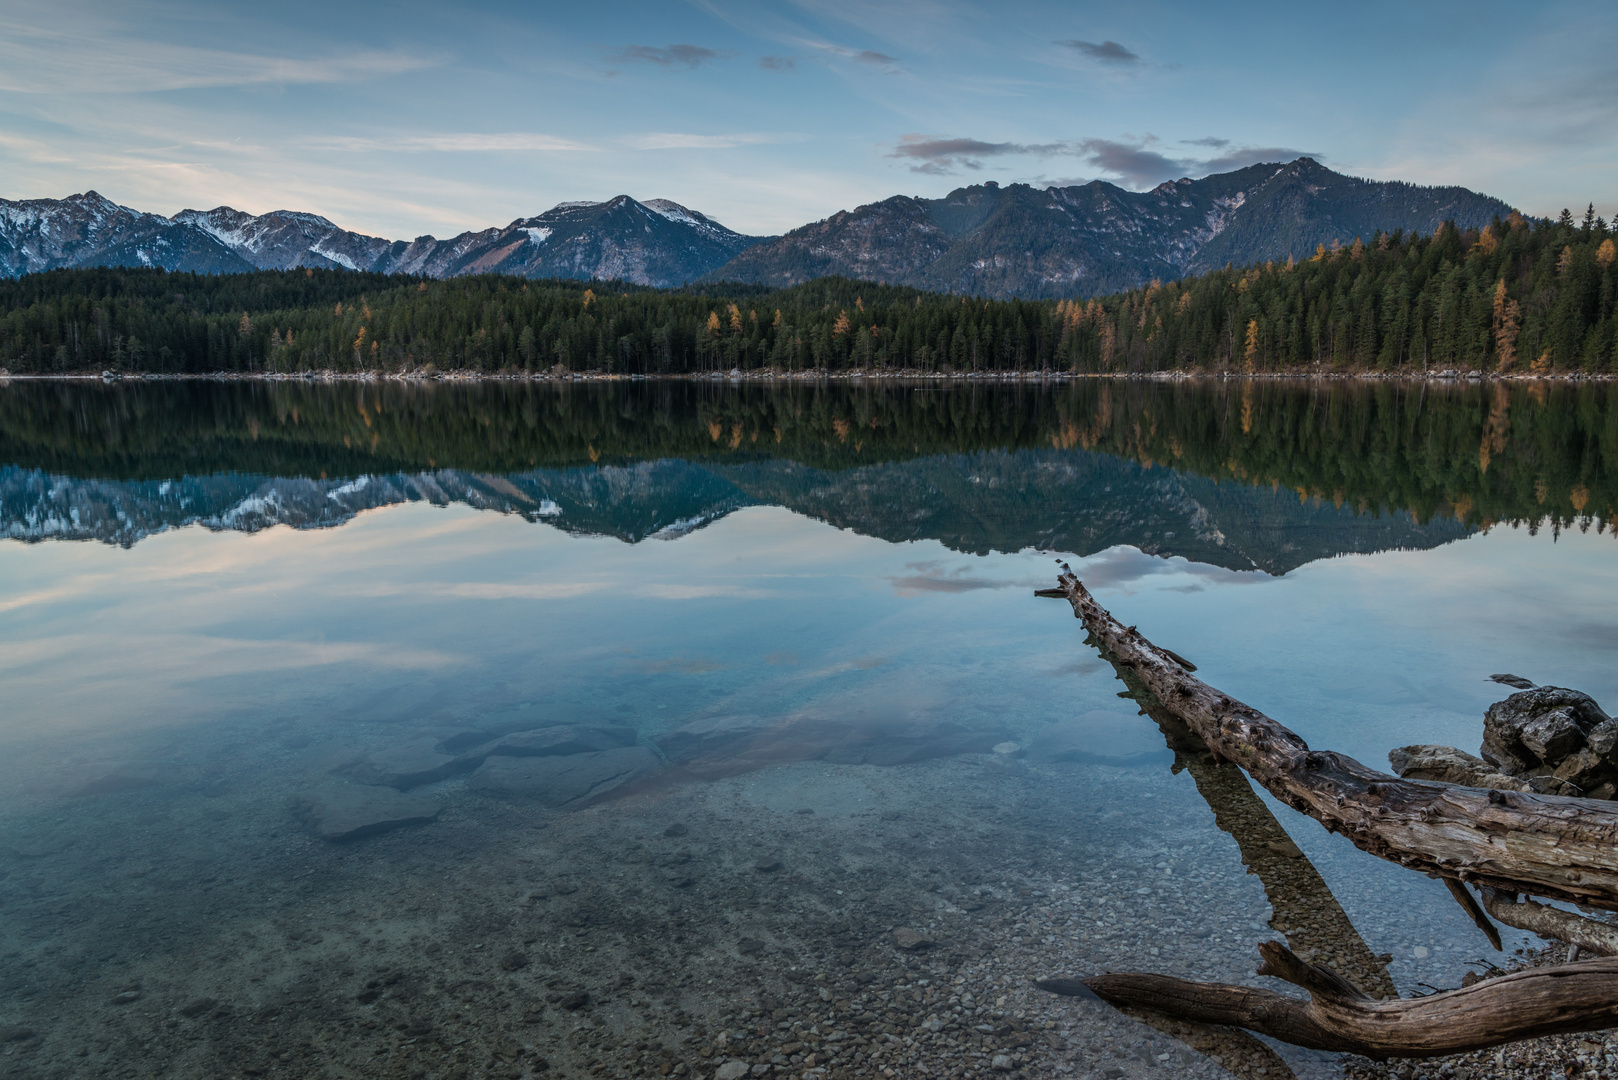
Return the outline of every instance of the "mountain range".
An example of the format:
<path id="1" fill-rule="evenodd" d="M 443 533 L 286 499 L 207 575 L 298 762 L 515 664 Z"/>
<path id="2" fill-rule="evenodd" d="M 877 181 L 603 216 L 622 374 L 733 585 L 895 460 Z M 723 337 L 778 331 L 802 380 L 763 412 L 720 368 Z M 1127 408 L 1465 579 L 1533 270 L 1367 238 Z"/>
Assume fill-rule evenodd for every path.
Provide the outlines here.
<path id="1" fill-rule="evenodd" d="M 1100 180 L 1081 186 L 1038 188 L 989 182 L 958 189 L 939 199 L 897 196 L 833 215 L 778 237 L 748 237 L 667 199 L 642 202 L 622 195 L 608 201 L 563 203 L 540 215 L 446 239 L 387 240 L 342 229 L 324 217 L 290 210 L 253 215 L 227 207 L 162 216 L 121 206 L 92 191 L 59 200 L 0 201 L 0 276 L 86 266 L 151 266 L 203 273 L 317 267 L 448 277 L 475 273 L 618 280 L 659 287 L 730 281 L 780 287 L 831 274 L 969 295 L 1036 298 L 1099 295 L 1223 266 L 1312 254 L 1316 246 L 1399 229 L 1428 232 L 1447 219 L 1466 229 L 1512 213 L 1508 204 L 1460 187 L 1437 188 L 1345 177 L 1306 157 L 1131 192 Z"/>

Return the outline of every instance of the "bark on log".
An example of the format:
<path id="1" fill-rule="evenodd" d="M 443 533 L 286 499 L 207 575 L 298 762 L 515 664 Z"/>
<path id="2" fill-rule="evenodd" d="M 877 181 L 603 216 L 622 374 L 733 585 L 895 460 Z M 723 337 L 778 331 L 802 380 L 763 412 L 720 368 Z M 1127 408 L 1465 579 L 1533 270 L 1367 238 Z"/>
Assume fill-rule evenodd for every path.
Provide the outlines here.
<path id="1" fill-rule="evenodd" d="M 1077 618 L 1176 715 L 1195 731 L 1218 757 L 1235 762 L 1280 800 L 1321 822 L 1330 831 L 1342 833 L 1363 850 L 1418 871 L 1514 893 L 1527 893 L 1618 911 L 1618 806 L 1606 801 L 1471 788 L 1392 777 L 1337 752 L 1311 751 L 1303 739 L 1276 721 L 1202 682 L 1131 627 L 1124 627 L 1094 599 L 1069 569 L 1058 577 Z"/>
<path id="2" fill-rule="evenodd" d="M 1413 999 L 1371 1000 L 1329 970 L 1305 963 L 1278 942 L 1264 942 L 1259 974 L 1276 976 L 1308 990 L 1308 1001 L 1260 988 L 1188 981 L 1153 974 L 1107 974 L 1082 980 L 1048 979 L 1035 984 L 1055 994 L 1091 992 L 1114 1005 L 1151 1009 L 1195 1022 L 1241 1027 L 1297 1045 L 1327 1051 L 1356 1053 L 1373 1058 L 1441 1056 L 1544 1035 L 1604 1029 L 1618 1024 L 1618 959 L 1600 958 L 1548 968 L 1527 969 L 1455 990 Z"/>
<path id="3" fill-rule="evenodd" d="M 1618 926 L 1596 921 L 1529 900 L 1518 903 L 1516 897 L 1489 889 L 1483 889 L 1483 905 L 1489 914 L 1503 924 L 1567 943 L 1582 951 L 1599 956 L 1618 956 Z"/>

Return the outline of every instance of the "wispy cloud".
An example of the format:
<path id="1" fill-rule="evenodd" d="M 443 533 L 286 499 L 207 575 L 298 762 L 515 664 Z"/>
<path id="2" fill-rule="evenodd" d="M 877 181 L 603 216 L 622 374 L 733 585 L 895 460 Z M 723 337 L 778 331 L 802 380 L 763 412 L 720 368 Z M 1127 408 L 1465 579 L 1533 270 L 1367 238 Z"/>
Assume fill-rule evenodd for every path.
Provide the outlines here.
<path id="1" fill-rule="evenodd" d="M 310 144 L 321 148 L 345 151 L 468 152 L 523 151 L 588 151 L 596 149 L 590 145 L 546 134 L 545 133 L 449 133 L 388 137 L 325 137 L 312 140 Z"/>
<path id="2" fill-rule="evenodd" d="M 766 133 L 741 133 L 710 135 L 685 133 L 650 133 L 630 138 L 629 143 L 634 149 L 643 150 L 688 149 L 723 149 L 749 145 L 769 144 L 800 141 L 802 137 L 788 134 Z"/>
<path id="3" fill-rule="evenodd" d="M 613 60 L 626 63 L 645 63 L 666 67 L 682 66 L 693 69 L 705 63 L 730 57 L 733 53 L 691 44 L 672 44 L 664 47 L 630 45 L 613 56 Z"/>
<path id="4" fill-rule="evenodd" d="M 793 70 L 796 66 L 796 61 L 794 57 L 790 56 L 767 55 L 760 58 L 758 62 L 759 67 L 766 70 L 779 71 Z"/>
<path id="5" fill-rule="evenodd" d="M 327 57 L 279 56 L 193 47 L 174 43 L 88 33 L 79 28 L 56 30 L 0 17 L 0 90 L 29 94 L 60 93 L 139 93 L 234 86 L 354 83 L 442 65 L 443 58 L 405 51 L 357 50 Z"/>
<path id="6" fill-rule="evenodd" d="M 1115 41 L 1108 40 L 1098 43 L 1083 40 L 1071 39 L 1059 43 L 1091 59 L 1104 63 L 1125 65 L 1140 63 L 1142 59 L 1140 55 Z"/>
<path id="7" fill-rule="evenodd" d="M 828 53 L 851 60 L 857 63 L 880 68 L 894 72 L 902 61 L 898 58 L 875 50 L 865 49 L 861 50 L 837 45 L 822 44 L 817 47 Z"/>

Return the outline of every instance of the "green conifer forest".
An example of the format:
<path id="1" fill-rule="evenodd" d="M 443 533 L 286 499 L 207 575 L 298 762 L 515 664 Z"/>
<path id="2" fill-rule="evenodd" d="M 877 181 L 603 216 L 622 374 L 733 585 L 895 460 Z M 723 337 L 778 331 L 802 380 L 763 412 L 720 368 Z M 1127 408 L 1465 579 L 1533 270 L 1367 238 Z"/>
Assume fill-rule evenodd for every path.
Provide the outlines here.
<path id="1" fill-rule="evenodd" d="M 1237 267 L 1089 301 L 984 300 L 830 277 L 776 292 L 746 285 L 654 290 L 616 283 L 469 276 L 443 280 L 312 269 L 209 276 L 127 268 L 60 270 L 0 281 L 0 365 L 15 373 L 267 373 L 458 370 L 493 373 L 560 371 L 656 375 L 721 371 L 1144 372 L 1171 370 L 1241 373 L 1363 371 L 1610 372 L 1618 369 L 1618 231 L 1588 212 L 1580 222 L 1565 211 L 1556 221 L 1499 220 L 1479 231 L 1443 227 L 1432 235 L 1376 234 L 1259 265 Z"/>

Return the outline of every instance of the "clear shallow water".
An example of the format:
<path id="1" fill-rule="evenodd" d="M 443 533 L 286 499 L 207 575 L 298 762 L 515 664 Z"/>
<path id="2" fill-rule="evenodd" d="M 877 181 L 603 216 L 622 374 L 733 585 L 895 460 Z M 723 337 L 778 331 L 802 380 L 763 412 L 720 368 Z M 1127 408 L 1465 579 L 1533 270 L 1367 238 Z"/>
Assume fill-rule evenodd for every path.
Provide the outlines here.
<path id="1" fill-rule="evenodd" d="M 848 432 L 891 426 L 904 408 L 841 390 L 759 403 L 740 390 L 665 401 L 664 431 L 694 430 L 699 455 L 641 458 L 586 429 L 560 441 L 551 463 L 488 472 L 488 454 L 540 458 L 497 438 L 468 450 L 456 422 L 496 431 L 510 401 L 412 400 L 421 446 L 378 440 L 368 469 L 345 426 L 298 433 L 287 402 L 231 386 L 181 400 L 118 399 L 97 386 L 45 401 L 7 401 L 0 554 L 1 1023 L 32 1032 L 0 1047 L 16 1075 L 700 1075 L 735 1060 L 773 1075 L 986 1072 L 999 1052 L 1026 1075 L 1246 1075 L 1283 1066 L 1256 1045 L 1187 1045 L 1091 1004 L 1042 996 L 1031 977 L 1136 968 L 1249 981 L 1257 941 L 1274 934 L 1363 978 L 1380 953 L 1396 986 L 1450 985 L 1488 948 L 1438 884 L 1376 861 L 1214 770 L 1181 770 L 1062 604 L 1034 598 L 1065 558 L 1120 617 L 1197 662 L 1206 680 L 1282 719 L 1311 742 L 1381 765 L 1389 748 L 1417 741 L 1476 747 L 1499 670 L 1613 699 L 1618 580 L 1611 533 L 1455 520 L 1462 501 L 1535 522 L 1559 496 L 1545 480 L 1512 505 L 1510 445 L 1483 471 L 1465 433 L 1413 438 L 1341 501 L 1162 466 L 1069 443 L 1067 431 L 1187 415 L 1254 412 L 1240 395 L 1130 401 L 929 391 L 950 406 L 878 454 L 842 461 Z M 520 758 L 488 747 L 559 724 L 627 734 L 646 757 L 629 775 L 603 768 L 572 788 L 521 770 L 583 755 Z M 1475 485 L 1447 491 L 1451 516 L 1357 515 L 1353 506 L 1404 493 L 1446 445 L 1464 446 Z M 353 797 L 385 825 L 397 798 L 428 804 L 433 820 L 337 842 L 319 837 L 319 799 Z M 819 414 L 829 438 L 778 455 L 754 450 L 747 418 Z M 1181 455 L 1234 463 L 1251 481 L 1264 454 L 1218 426 Z M 300 411 L 395 415 L 341 387 L 301 389 Z M 1431 431 L 1487 424 L 1494 402 L 1460 397 L 1432 412 Z M 1564 496 L 1587 507 L 1607 489 L 1584 455 Z M 1375 418 L 1378 403 L 1349 397 L 1321 407 Z M 895 946 L 895 926 L 936 939 L 914 953 Z M 1286 1051 L 1298 1073 L 1330 1072 L 1332 1063 Z M 1306 856 L 1273 856 L 1284 828 Z M 514 406 L 555 417 L 551 399 Z"/>

